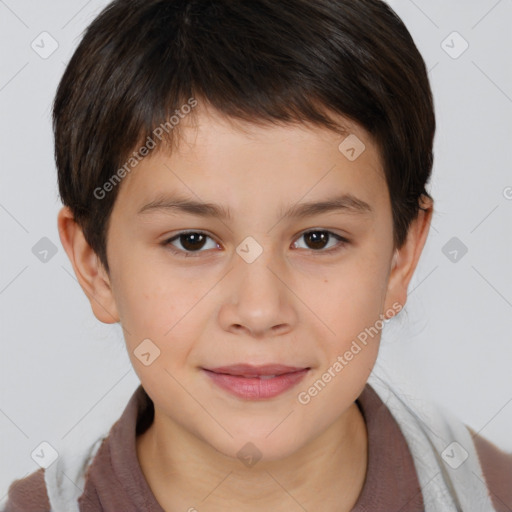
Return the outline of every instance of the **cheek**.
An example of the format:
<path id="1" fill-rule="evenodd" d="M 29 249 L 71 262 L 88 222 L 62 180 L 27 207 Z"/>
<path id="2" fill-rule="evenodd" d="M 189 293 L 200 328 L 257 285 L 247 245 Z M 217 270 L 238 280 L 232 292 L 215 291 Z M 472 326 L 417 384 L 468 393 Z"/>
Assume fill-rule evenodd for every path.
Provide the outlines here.
<path id="1" fill-rule="evenodd" d="M 328 336 L 321 336 L 318 332 L 319 343 L 323 350 L 321 365 L 309 381 L 304 383 L 299 390 L 302 394 L 297 396 L 297 402 L 313 415 L 317 414 L 324 417 L 324 421 L 330 421 L 342 412 L 360 394 L 377 359 L 381 334 L 385 324 L 382 316 L 384 299 L 382 282 L 386 280 L 385 268 L 373 259 L 373 266 L 361 260 L 358 264 L 351 266 L 350 271 L 324 282 L 324 292 L 321 296 L 321 304 L 317 302 L 317 308 L 324 313 L 320 315 L 329 328 Z"/>
<path id="2" fill-rule="evenodd" d="M 321 318 L 325 319 L 325 322 L 338 340 L 342 339 L 346 341 L 356 336 L 362 330 L 374 324 L 383 311 L 387 279 L 386 266 L 381 257 L 377 258 L 360 256 L 349 264 L 339 267 L 335 275 L 331 275 L 326 281 L 322 282 L 323 288 L 318 290 L 314 297 L 310 295 Z"/>
<path id="3" fill-rule="evenodd" d="M 123 272 L 123 279 L 118 281 L 116 291 L 119 298 L 118 307 L 127 347 L 132 362 L 140 378 L 145 382 L 151 381 L 155 378 L 155 371 L 164 376 L 165 369 L 172 373 L 176 370 L 184 367 L 196 340 L 200 337 L 201 330 L 208 318 L 208 301 L 203 300 L 208 290 L 207 284 L 199 282 L 192 282 L 175 272 L 165 274 L 165 269 L 159 269 L 154 265 L 139 265 L 126 263 L 118 269 Z M 141 353 L 140 347 L 145 342 L 153 360 L 153 352 L 158 355 L 150 365 L 146 366 L 144 358 L 139 359 L 137 355 Z"/>
<path id="4" fill-rule="evenodd" d="M 172 327 L 176 322 L 182 302 L 183 297 L 178 294 L 172 284 L 158 272 L 154 272 L 154 266 L 147 264 L 139 264 L 136 259 L 125 258 L 127 259 L 117 261 L 114 291 L 115 299 L 121 322 L 123 326 L 125 340 L 133 363 L 133 352 L 144 339 L 151 339 L 160 351 L 173 335 Z"/>

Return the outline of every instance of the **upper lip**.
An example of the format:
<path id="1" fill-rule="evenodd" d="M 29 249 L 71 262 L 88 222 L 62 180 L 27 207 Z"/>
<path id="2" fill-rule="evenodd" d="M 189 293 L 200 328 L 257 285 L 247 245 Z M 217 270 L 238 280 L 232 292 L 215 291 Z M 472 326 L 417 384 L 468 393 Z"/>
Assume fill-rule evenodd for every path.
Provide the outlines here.
<path id="1" fill-rule="evenodd" d="M 233 365 L 211 368 L 205 368 L 203 369 L 217 373 L 226 374 L 237 376 L 252 377 L 274 375 L 280 375 L 299 371 L 309 369 L 309 367 L 298 367 L 279 364 L 256 365 L 244 364 L 237 364 Z"/>

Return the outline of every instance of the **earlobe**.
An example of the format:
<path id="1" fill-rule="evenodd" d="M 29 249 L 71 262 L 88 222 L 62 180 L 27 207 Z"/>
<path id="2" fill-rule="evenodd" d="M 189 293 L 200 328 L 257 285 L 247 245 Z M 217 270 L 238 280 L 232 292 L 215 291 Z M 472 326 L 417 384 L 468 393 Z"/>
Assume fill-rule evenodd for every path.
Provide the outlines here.
<path id="1" fill-rule="evenodd" d="M 109 277 L 97 255 L 87 242 L 81 228 L 75 221 L 71 210 L 65 206 L 58 213 L 58 229 L 61 242 L 73 267 L 75 274 L 80 285 L 90 302 L 93 312 L 97 319 L 104 323 L 115 323 L 119 321 L 119 317 L 113 294 Z"/>

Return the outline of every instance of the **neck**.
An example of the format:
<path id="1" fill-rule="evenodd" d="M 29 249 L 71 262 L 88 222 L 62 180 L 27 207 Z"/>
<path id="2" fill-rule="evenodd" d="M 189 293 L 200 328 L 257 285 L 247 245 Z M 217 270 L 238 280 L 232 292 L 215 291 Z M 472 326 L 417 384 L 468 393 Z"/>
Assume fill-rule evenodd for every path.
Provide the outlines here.
<path id="1" fill-rule="evenodd" d="M 364 419 L 357 405 L 353 403 L 340 418 L 317 437 L 286 458 L 275 460 L 261 460 L 248 468 L 240 462 L 219 452 L 203 441 L 174 423 L 170 423 L 160 411 L 155 408 L 155 417 L 151 426 L 141 435 L 137 437 L 137 454 L 143 473 L 157 500 L 164 510 L 207 510 L 212 512 L 236 509 L 245 512 L 268 510 L 283 512 L 292 509 L 321 510 L 325 512 L 335 512 L 350 511 L 355 504 L 363 486 L 367 468 L 367 433 Z"/>

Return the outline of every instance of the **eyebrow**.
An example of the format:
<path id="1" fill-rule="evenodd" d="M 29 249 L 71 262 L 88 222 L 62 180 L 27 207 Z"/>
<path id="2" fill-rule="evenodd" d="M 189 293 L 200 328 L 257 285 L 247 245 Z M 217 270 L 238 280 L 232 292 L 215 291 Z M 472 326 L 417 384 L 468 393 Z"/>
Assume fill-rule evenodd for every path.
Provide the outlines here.
<path id="1" fill-rule="evenodd" d="M 374 212 L 373 208 L 366 202 L 349 193 L 336 196 L 319 201 L 300 203 L 295 204 L 285 211 L 281 210 L 280 218 L 303 218 L 325 213 L 329 213 L 342 212 L 350 214 L 370 214 Z M 202 202 L 179 196 L 161 196 L 144 205 L 138 210 L 138 214 L 154 212 L 181 212 L 202 217 L 212 217 L 222 219 L 232 219 L 231 212 L 223 206 L 218 204 L 207 202 Z"/>

